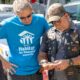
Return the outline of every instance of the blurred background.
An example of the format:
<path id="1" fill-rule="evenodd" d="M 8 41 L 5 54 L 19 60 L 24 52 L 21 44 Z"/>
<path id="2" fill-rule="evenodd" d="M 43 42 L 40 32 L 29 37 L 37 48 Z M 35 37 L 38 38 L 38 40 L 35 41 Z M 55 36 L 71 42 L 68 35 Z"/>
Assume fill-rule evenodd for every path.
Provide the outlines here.
<path id="1" fill-rule="evenodd" d="M 69 2 L 78 1 L 80 0 L 49 0 L 51 2 L 49 3 L 59 2 L 64 4 Z M 15 0 L 0 0 L 0 3 L 4 4 L 8 4 L 9 2 L 9 4 L 13 2 Z M 35 0 L 31 0 L 32 3 L 36 2 L 36 1 L 41 3 L 45 3 L 43 4 L 47 3 L 48 0 Z"/>

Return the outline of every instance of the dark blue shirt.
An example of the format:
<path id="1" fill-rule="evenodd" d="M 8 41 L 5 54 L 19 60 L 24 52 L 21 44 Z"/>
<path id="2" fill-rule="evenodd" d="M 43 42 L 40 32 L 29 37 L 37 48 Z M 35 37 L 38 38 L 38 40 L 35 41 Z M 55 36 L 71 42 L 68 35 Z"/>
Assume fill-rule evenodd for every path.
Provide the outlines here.
<path id="1" fill-rule="evenodd" d="M 74 57 L 79 55 L 79 49 L 80 45 L 79 47 L 80 41 L 80 32 L 77 28 L 73 27 L 75 28 L 71 28 L 63 32 L 61 32 L 54 27 L 51 28 L 45 33 L 43 37 L 41 46 L 40 51 L 47 53 L 48 53 L 48 59 L 51 61 L 53 61 L 57 59 L 65 59 Z"/>

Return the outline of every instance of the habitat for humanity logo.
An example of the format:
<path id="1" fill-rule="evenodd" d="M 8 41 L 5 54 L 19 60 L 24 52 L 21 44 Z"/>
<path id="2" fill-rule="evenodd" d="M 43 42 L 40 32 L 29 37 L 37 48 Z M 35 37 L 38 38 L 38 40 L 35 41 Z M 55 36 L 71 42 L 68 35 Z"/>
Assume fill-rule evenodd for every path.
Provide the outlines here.
<path id="1" fill-rule="evenodd" d="M 20 38 L 20 43 L 24 45 L 29 45 L 33 43 L 34 35 L 34 34 L 27 31 L 24 31 L 19 34 Z"/>

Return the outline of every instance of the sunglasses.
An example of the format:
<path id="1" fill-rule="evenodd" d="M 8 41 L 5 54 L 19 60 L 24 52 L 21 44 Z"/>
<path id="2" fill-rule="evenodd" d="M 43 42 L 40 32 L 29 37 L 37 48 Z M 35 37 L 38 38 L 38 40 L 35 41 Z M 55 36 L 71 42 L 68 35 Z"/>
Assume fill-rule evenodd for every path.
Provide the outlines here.
<path id="1" fill-rule="evenodd" d="M 32 16 L 32 13 L 27 16 L 25 17 L 20 17 L 20 19 L 24 19 L 29 18 Z"/>

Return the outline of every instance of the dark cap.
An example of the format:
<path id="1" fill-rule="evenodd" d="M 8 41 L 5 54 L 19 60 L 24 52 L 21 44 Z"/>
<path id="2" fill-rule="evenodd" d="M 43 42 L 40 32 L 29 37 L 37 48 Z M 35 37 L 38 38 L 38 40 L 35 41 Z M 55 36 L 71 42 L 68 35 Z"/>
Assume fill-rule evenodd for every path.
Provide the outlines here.
<path id="1" fill-rule="evenodd" d="M 48 9 L 47 14 L 47 18 L 48 22 L 57 21 L 63 16 L 66 11 L 65 10 L 62 4 L 60 3 L 55 3 L 51 5 Z"/>

